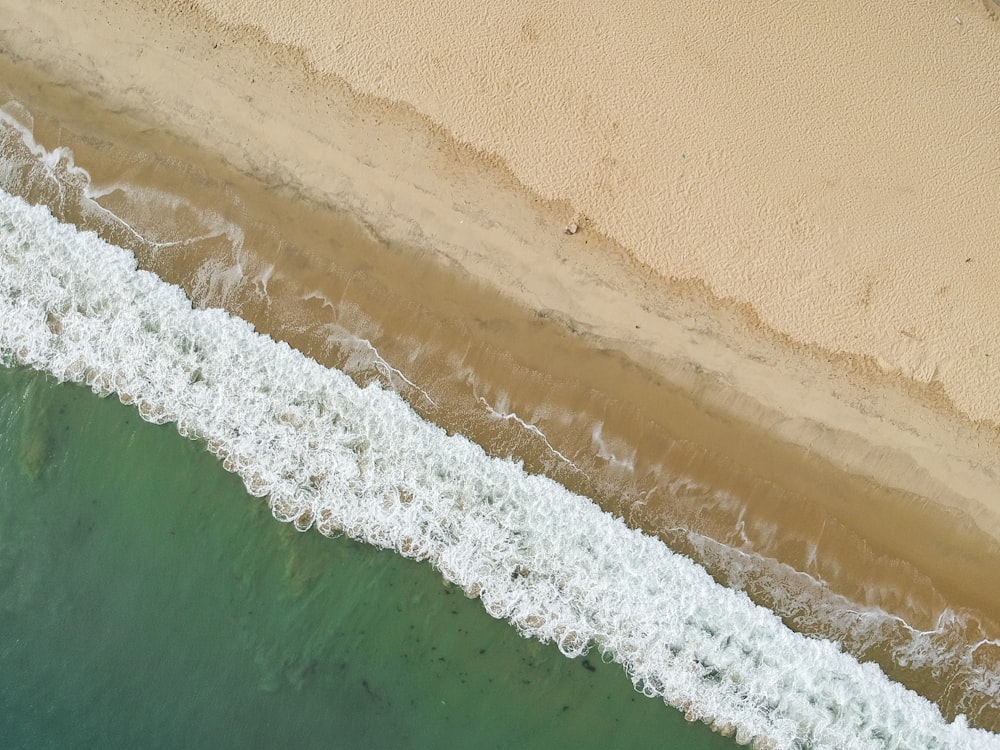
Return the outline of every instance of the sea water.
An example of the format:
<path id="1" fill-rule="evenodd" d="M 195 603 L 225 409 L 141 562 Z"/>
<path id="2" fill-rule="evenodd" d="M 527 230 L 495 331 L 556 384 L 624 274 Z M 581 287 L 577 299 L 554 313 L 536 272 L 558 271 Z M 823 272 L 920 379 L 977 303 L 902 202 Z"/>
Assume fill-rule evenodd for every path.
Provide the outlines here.
<path id="1" fill-rule="evenodd" d="M 130 403 L 147 422 L 169 423 L 217 456 L 253 496 L 268 496 L 272 514 L 302 530 L 315 526 L 323 535 L 351 537 L 420 561 L 442 573 L 455 600 L 478 597 L 484 610 L 530 639 L 554 644 L 580 673 L 617 672 L 626 696 L 628 684 L 742 740 L 777 747 L 998 747 L 1000 737 L 967 727 L 963 717 L 947 724 L 934 705 L 888 680 L 873 664 L 860 664 L 830 642 L 796 635 L 742 594 L 719 586 L 699 567 L 550 480 L 528 474 L 516 463 L 488 457 L 478 446 L 420 419 L 397 395 L 374 385 L 362 389 L 341 373 L 319 365 L 291 348 L 255 333 L 247 323 L 218 310 L 195 310 L 180 290 L 137 268 L 133 256 L 93 235 L 59 223 L 45 210 L 4 194 L 0 198 L 0 349 L 7 366 L 27 366 Z M 16 453 L 36 482 L 46 473 L 54 437 L 45 434 Z M 294 683 L 318 671 L 322 658 L 288 666 Z M 333 650 L 321 628 L 299 631 L 303 643 Z M 216 512 L 211 498 L 202 497 L 188 517 L 196 534 L 203 523 L 199 509 Z M 371 698 L 382 693 L 364 676 L 361 690 Z M 154 559 L 162 555 L 153 543 L 141 545 Z M 134 603 L 147 588 L 132 584 Z M 343 544 L 312 535 L 309 543 Z M 202 664 L 181 660 L 181 673 Z M 247 544 L 239 559 L 242 563 L 257 545 Z M 45 566 L 18 562 L 26 571 Z M 32 528 L 44 529 L 49 513 Z M 388 732 L 391 722 L 375 722 Z"/>

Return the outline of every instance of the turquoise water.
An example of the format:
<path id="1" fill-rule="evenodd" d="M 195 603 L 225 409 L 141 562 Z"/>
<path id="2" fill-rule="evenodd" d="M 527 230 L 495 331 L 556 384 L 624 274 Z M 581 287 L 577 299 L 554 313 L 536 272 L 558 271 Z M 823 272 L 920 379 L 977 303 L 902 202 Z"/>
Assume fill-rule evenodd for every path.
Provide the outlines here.
<path id="1" fill-rule="evenodd" d="M 29 370 L 0 368 L 0 674 L 0 734 L 7 748 L 227 747 L 462 748 L 648 747 L 705 749 L 737 746 L 702 725 L 687 723 L 679 712 L 635 693 L 618 665 L 604 665 L 597 656 L 569 661 L 555 647 L 520 638 L 505 622 L 495 620 L 428 566 L 344 538 L 330 539 L 274 522 L 265 503 L 255 499 L 198 443 L 181 438 L 173 426 L 142 422 L 135 409 Z"/>

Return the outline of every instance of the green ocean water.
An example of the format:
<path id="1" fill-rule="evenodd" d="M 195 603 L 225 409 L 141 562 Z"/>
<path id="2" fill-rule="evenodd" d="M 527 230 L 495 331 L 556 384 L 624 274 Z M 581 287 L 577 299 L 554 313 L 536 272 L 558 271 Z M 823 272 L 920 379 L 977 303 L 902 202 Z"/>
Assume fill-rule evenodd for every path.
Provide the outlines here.
<path id="1" fill-rule="evenodd" d="M 569 661 L 553 647 L 526 640 L 449 585 L 431 567 L 345 539 L 329 539 L 273 521 L 265 503 L 254 498 L 198 444 L 181 438 L 170 425 L 145 424 L 132 408 L 29 370 L 0 368 L 0 711 L 0 746 L 7 748 L 679 748 L 694 750 L 736 747 L 736 743 L 688 722 L 675 710 L 635 693 L 619 666 L 602 664 L 599 655 Z"/>

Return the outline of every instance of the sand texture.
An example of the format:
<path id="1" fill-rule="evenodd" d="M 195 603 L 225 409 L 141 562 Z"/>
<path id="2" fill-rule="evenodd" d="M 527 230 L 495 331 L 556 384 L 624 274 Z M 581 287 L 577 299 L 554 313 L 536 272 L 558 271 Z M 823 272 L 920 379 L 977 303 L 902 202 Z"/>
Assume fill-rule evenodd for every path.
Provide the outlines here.
<path id="1" fill-rule="evenodd" d="M 926 383 L 939 381 L 960 409 L 973 418 L 1000 421 L 1000 306 L 1000 245 L 996 207 L 1000 204 L 1000 88 L 995 69 L 1000 27 L 986 6 L 971 0 L 926 0 L 913 4 L 807 2 L 769 6 L 688 2 L 431 2 L 427 3 L 204 0 L 200 3 L 226 22 L 252 24 L 277 41 L 299 47 L 319 70 L 335 73 L 363 92 L 412 105 L 462 141 L 502 159 L 525 185 L 545 198 L 562 199 L 660 277 L 703 280 L 717 296 L 749 303 L 767 326 L 825 350 L 869 357 L 883 368 Z"/>

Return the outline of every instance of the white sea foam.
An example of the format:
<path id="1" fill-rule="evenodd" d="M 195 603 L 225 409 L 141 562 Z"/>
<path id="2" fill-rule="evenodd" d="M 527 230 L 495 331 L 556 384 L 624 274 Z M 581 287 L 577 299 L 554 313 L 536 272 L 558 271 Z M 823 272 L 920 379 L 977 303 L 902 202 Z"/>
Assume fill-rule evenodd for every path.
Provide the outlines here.
<path id="1" fill-rule="evenodd" d="M 548 479 L 527 475 L 517 463 L 489 458 L 479 446 L 421 420 L 397 395 L 373 385 L 360 389 L 345 374 L 324 368 L 286 345 L 255 333 L 249 324 L 216 309 L 196 310 L 180 290 L 137 268 L 131 254 L 57 221 L 45 210 L 5 194 L 0 195 L 0 356 L 6 364 L 25 364 L 134 404 L 147 421 L 175 421 L 182 435 L 203 440 L 256 496 L 269 495 L 274 516 L 304 529 L 314 524 L 325 534 L 342 533 L 431 562 L 445 577 L 480 599 L 490 615 L 508 620 L 526 636 L 554 642 L 569 657 L 593 647 L 622 664 L 637 688 L 715 726 L 735 728 L 738 739 L 781 748 L 1000 748 L 1000 736 L 968 727 L 963 717 L 948 724 L 933 704 L 887 679 L 876 666 L 859 663 L 829 642 L 796 635 L 742 594 L 716 585 L 701 568 Z"/>
<path id="2" fill-rule="evenodd" d="M 540 438 L 544 443 L 548 451 L 576 471 L 586 476 L 588 475 L 565 455 L 553 446 L 543 431 L 533 422 L 526 421 L 513 411 L 509 411 L 508 399 L 506 394 L 501 394 L 500 400 L 495 408 L 484 397 L 477 394 L 477 398 L 485 407 L 487 411 L 492 417 L 505 421 L 512 421 L 519 425 L 526 431 Z"/>
<path id="3" fill-rule="evenodd" d="M 939 676 L 958 707 L 974 718 L 987 709 L 995 710 L 1000 703 L 1000 676 L 995 669 L 976 662 L 979 649 L 1000 649 L 1000 641 L 985 634 L 982 626 L 974 616 L 947 608 L 939 612 L 932 626 L 922 630 L 877 606 L 859 604 L 835 593 L 820 579 L 753 551 L 749 543 L 742 549 L 731 547 L 688 530 L 674 529 L 684 534 L 703 560 L 717 570 L 725 570 L 725 583 L 732 588 L 747 590 L 765 579 L 769 603 L 798 629 L 824 634 L 842 643 L 855 654 L 876 648 L 890 653 L 894 663 L 904 668 L 932 672 Z"/>

